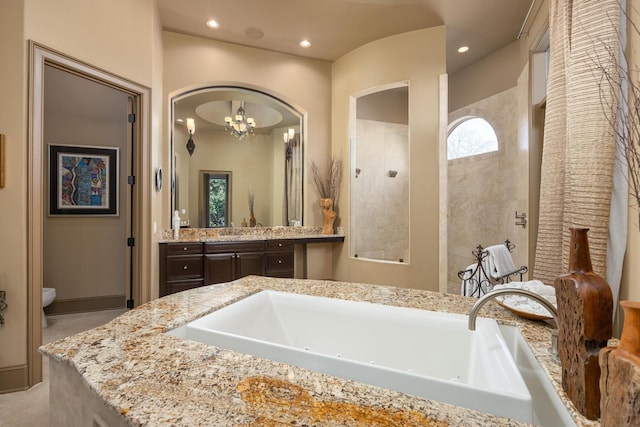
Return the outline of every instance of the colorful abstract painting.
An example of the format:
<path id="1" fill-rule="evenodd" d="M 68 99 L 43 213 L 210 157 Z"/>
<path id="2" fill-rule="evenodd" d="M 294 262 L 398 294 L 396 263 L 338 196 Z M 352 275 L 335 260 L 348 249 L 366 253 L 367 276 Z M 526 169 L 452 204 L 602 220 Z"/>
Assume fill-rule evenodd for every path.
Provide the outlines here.
<path id="1" fill-rule="evenodd" d="M 68 215 L 72 214 L 89 215 L 117 215 L 117 172 L 118 148 L 58 146 L 50 145 L 50 166 L 51 192 L 50 215 Z"/>

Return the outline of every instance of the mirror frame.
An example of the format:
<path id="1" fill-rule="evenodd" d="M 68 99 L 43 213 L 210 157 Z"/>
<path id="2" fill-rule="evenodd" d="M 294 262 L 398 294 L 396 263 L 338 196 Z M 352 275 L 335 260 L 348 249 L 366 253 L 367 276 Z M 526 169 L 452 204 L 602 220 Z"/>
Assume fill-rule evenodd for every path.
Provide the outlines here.
<path id="1" fill-rule="evenodd" d="M 176 120 L 174 107 L 176 102 L 184 98 L 203 92 L 215 90 L 236 90 L 264 96 L 280 104 L 288 109 L 294 114 L 298 116 L 300 121 L 300 157 L 301 161 L 300 170 L 300 204 L 299 211 L 301 224 L 304 225 L 305 175 L 305 164 L 306 126 L 306 113 L 281 97 L 266 90 L 248 85 L 240 84 L 212 83 L 192 86 L 178 90 L 172 93 L 169 98 L 169 122 L 170 152 L 170 207 L 169 218 L 173 217 L 174 210 L 176 209 L 176 197 L 177 193 L 176 182 L 175 145 L 175 120 Z"/>

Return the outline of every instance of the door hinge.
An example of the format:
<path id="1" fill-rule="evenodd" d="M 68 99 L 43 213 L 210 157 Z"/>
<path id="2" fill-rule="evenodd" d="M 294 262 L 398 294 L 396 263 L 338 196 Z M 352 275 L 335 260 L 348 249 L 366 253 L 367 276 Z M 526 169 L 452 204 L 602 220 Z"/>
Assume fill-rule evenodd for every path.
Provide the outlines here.
<path id="1" fill-rule="evenodd" d="M 129 176 L 128 175 L 127 180 L 128 185 L 135 185 L 136 178 L 134 177 L 136 176 Z"/>
<path id="2" fill-rule="evenodd" d="M 130 247 L 134 247 L 135 245 L 135 239 L 134 237 L 131 237 L 127 238 L 127 246 Z"/>
<path id="3" fill-rule="evenodd" d="M 136 115 L 135 113 L 132 113 L 128 114 L 128 122 L 131 123 L 135 123 L 136 121 Z"/>

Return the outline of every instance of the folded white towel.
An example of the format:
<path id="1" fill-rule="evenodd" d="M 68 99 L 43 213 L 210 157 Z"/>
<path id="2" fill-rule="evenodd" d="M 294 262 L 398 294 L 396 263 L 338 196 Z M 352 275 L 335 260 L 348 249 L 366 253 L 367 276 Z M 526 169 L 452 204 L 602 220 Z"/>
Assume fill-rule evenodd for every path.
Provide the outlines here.
<path id="1" fill-rule="evenodd" d="M 495 284 L 494 289 L 517 288 L 523 289 L 539 294 L 543 296 L 555 296 L 555 287 L 546 285 L 542 282 L 534 279 L 534 280 L 525 281 L 521 282 L 515 281 L 504 284 L 496 285 Z"/>
<path id="2" fill-rule="evenodd" d="M 504 245 L 495 245 L 487 248 L 488 256 L 489 274 L 494 278 L 500 278 L 516 271 L 516 268 L 508 248 Z"/>
<path id="3" fill-rule="evenodd" d="M 555 294 L 555 288 L 552 286 L 544 285 L 540 280 L 529 280 L 531 281 L 519 282 L 512 282 L 500 285 L 495 285 L 493 288 L 494 290 L 510 288 L 517 288 L 527 290 L 538 294 L 542 296 L 546 299 L 553 305 L 557 307 L 557 300 Z M 504 304 L 518 310 L 540 315 L 548 315 L 548 311 L 543 306 L 527 297 L 515 295 L 508 295 L 501 299 Z"/>

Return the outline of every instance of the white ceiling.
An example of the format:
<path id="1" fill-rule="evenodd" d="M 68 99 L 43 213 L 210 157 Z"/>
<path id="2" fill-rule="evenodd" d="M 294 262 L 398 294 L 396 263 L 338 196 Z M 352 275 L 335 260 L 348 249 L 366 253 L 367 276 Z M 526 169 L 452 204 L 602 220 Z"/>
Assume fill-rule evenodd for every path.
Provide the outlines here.
<path id="1" fill-rule="evenodd" d="M 446 25 L 447 50 L 447 72 L 451 74 L 516 40 L 533 0 L 214 0 L 158 0 L 163 28 L 171 31 L 322 60 L 333 61 L 350 51 L 371 41 L 395 34 L 441 25 Z M 220 24 L 220 28 L 215 30 L 207 28 L 204 21 L 214 17 Z M 313 45 L 307 49 L 302 48 L 297 44 L 304 38 L 309 39 Z M 468 45 L 471 49 L 465 54 L 458 54 L 456 50 L 460 45 Z M 263 38 L 255 38 L 256 33 L 264 33 Z"/>

